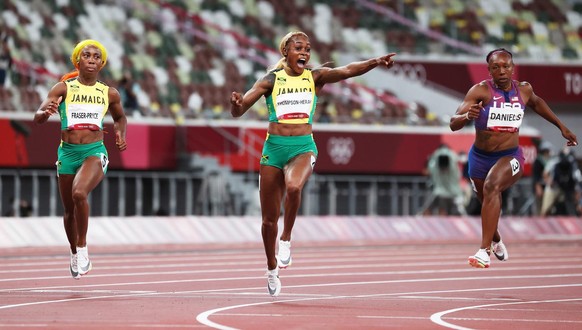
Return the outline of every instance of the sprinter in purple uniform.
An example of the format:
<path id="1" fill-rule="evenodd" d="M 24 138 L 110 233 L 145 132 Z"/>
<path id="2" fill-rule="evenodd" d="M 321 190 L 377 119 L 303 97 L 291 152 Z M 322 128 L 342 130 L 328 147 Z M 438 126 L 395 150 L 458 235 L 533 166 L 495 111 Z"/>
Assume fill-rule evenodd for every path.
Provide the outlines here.
<path id="1" fill-rule="evenodd" d="M 501 47 L 490 52 L 486 58 L 491 79 L 482 81 L 471 88 L 450 120 L 451 131 L 457 131 L 474 119 L 476 132 L 474 144 L 469 152 L 469 174 L 474 190 L 482 204 L 481 212 L 482 226 L 482 239 L 480 248 L 475 255 L 469 257 L 468 261 L 471 266 L 478 268 L 488 268 L 490 264 L 490 251 L 500 260 L 505 261 L 509 256 L 498 230 L 498 225 L 501 212 L 502 193 L 520 179 L 523 174 L 524 157 L 519 144 L 519 130 L 527 107 L 558 128 L 569 146 L 577 146 L 577 137 L 558 118 L 543 99 L 536 95 L 528 82 L 520 82 L 512 79 L 514 68 L 512 53 Z"/>

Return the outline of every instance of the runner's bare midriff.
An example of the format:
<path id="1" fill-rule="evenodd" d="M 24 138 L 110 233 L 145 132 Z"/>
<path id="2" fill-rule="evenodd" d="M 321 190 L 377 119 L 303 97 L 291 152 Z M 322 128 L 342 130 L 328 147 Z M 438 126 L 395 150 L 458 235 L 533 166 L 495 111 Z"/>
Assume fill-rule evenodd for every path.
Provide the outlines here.
<path id="1" fill-rule="evenodd" d="M 481 150 L 488 152 L 492 152 L 505 150 L 514 148 L 518 147 L 519 143 L 519 136 L 517 133 L 505 132 L 495 132 L 483 130 L 477 130 L 476 132 L 475 147 Z"/>
<path id="2" fill-rule="evenodd" d="M 61 140 L 67 143 L 74 144 L 88 144 L 96 142 L 103 140 L 103 131 L 99 130 L 100 131 L 84 130 L 61 130 Z"/>
<path id="3" fill-rule="evenodd" d="M 286 124 L 270 122 L 268 130 L 269 134 L 275 135 L 286 136 L 299 136 L 312 134 L 312 124 Z"/>

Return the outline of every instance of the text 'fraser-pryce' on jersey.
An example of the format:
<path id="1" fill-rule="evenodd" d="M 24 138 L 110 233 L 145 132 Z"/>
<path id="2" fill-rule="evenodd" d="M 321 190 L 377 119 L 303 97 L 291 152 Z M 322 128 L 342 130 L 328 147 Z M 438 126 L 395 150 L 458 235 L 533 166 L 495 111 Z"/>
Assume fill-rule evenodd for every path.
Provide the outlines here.
<path id="1" fill-rule="evenodd" d="M 59 106 L 59 111 L 61 119 L 61 130 L 78 130 L 82 129 L 95 130 L 102 130 L 104 117 L 108 109 L 109 104 L 108 95 L 108 91 L 109 87 L 98 80 L 93 86 L 87 86 L 80 83 L 76 77 L 65 81 L 67 89 L 67 95 L 64 101 Z"/>
<path id="2" fill-rule="evenodd" d="M 510 91 L 505 91 L 496 87 L 492 80 L 487 80 L 486 82 L 490 91 L 491 97 L 490 101 L 485 105 L 483 110 L 480 115 L 475 121 L 475 128 L 481 130 L 487 130 L 503 132 L 518 132 L 522 123 L 524 115 L 525 105 L 520 95 L 517 82 L 512 80 L 511 84 L 512 86 Z"/>
<path id="3" fill-rule="evenodd" d="M 275 76 L 275 80 L 272 93 L 266 97 L 266 101 L 269 114 L 269 121 L 273 122 L 291 124 L 310 124 L 312 123 L 317 101 L 312 73 L 310 69 L 305 69 L 300 76 L 288 76 L 284 69 L 273 70 Z"/>

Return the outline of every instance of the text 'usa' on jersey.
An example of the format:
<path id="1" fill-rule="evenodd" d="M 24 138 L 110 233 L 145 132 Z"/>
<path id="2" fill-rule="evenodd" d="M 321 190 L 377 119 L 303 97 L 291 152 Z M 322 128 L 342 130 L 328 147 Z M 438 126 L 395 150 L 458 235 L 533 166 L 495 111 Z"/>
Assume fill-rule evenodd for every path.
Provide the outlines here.
<path id="1" fill-rule="evenodd" d="M 516 81 L 511 82 L 512 87 L 509 91 L 505 91 L 496 87 L 492 80 L 486 80 L 489 89 L 491 97 L 489 102 L 485 105 L 483 110 L 479 117 L 475 120 L 475 125 L 476 129 L 506 132 L 517 132 L 522 124 L 525 110 L 525 104 L 522 99 Z"/>

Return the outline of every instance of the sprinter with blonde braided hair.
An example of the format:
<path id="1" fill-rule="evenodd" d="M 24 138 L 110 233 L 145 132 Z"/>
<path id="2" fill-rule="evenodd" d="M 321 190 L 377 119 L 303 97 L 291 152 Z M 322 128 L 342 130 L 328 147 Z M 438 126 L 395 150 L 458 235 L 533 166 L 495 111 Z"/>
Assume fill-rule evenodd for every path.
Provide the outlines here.
<path id="1" fill-rule="evenodd" d="M 107 51 L 102 44 L 94 40 L 84 40 L 77 44 L 72 53 L 71 60 L 76 70 L 65 75 L 58 83 L 53 86 L 35 114 L 34 119 L 35 124 L 43 124 L 53 115 L 59 113 L 61 122 L 61 142 L 58 150 L 57 171 L 60 195 L 64 208 L 64 225 L 71 251 L 70 272 L 73 278 L 77 279 L 91 270 L 92 264 L 88 256 L 87 243 L 87 235 L 89 212 L 88 195 L 103 179 L 108 167 L 108 154 L 103 142 L 103 122 L 105 114 L 109 111 L 114 121 L 115 138 L 117 147 L 120 151 L 126 150 L 127 146 L 125 139 L 127 122 L 122 106 L 119 92 L 96 79 L 107 60 Z"/>
<path id="2" fill-rule="evenodd" d="M 393 66 L 395 53 L 352 63 L 345 66 L 334 68 L 323 66 L 315 68 L 308 68 L 311 51 L 311 45 L 308 37 L 304 32 L 297 31 L 289 33 L 281 39 L 279 50 L 283 58 L 267 72 L 265 76 L 258 80 L 251 89 L 244 94 L 233 92 L 231 96 L 231 114 L 235 117 L 240 117 L 263 95 L 266 99 L 269 115 L 269 127 L 260 162 L 260 176 L 259 185 L 262 216 L 262 235 L 267 261 L 268 292 L 273 296 L 277 296 L 281 289 L 277 266 L 282 269 L 291 265 L 291 233 L 301 201 L 301 192 L 313 169 L 318 152 L 312 134 L 312 123 L 317 101 L 317 94 L 325 84 L 338 82 L 352 77 L 361 75 L 379 66 L 389 68 Z M 284 226 L 280 238 L 278 256 L 276 253 L 278 222 L 284 196 Z"/>

